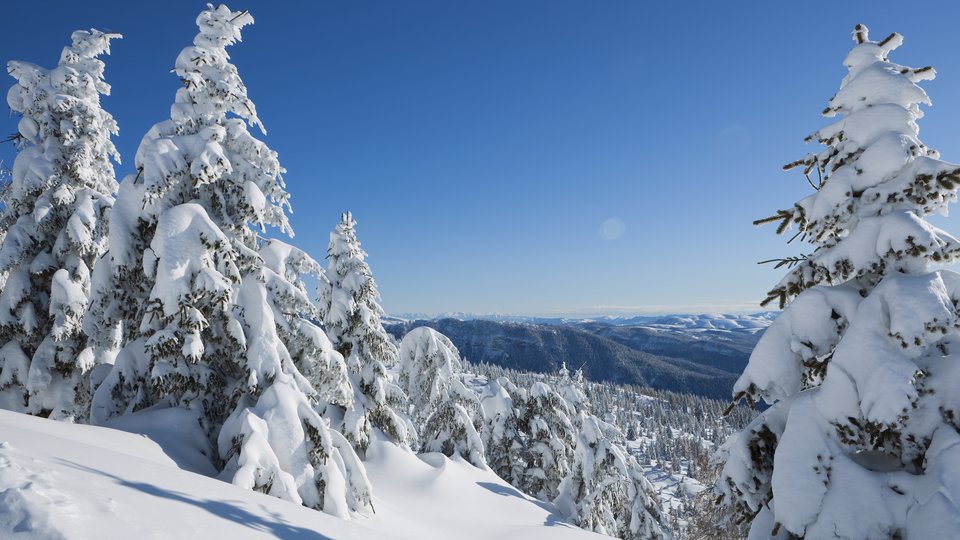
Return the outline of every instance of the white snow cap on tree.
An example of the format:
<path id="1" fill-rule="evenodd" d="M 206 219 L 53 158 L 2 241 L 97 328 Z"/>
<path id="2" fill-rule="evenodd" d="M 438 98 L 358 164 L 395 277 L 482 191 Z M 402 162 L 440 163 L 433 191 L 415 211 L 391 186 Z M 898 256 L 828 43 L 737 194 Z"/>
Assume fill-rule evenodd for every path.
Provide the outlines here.
<path id="1" fill-rule="evenodd" d="M 481 414 L 477 395 L 465 386 L 460 378 L 462 368 L 458 350 L 446 336 L 428 327 L 418 327 L 406 334 L 400 344 L 400 385 L 408 395 L 419 432 L 421 452 L 441 452 L 448 456 L 460 455 L 478 467 L 486 468 L 483 443 L 476 425 L 480 423 Z"/>
<path id="2" fill-rule="evenodd" d="M 350 212 L 345 212 L 330 237 L 326 278 L 319 281 L 319 306 L 323 324 L 334 346 L 346 360 L 354 390 L 353 404 L 344 411 L 342 432 L 358 451 L 364 452 L 370 441 L 371 427 L 377 427 L 396 443 L 407 446 L 415 441 L 416 434 L 411 422 L 399 413 L 408 399 L 403 391 L 389 379 L 385 366 L 396 362 L 398 348 L 383 327 L 380 319 L 384 312 L 379 303 L 380 296 L 369 266 L 365 260 L 367 254 L 361 248 L 355 232 L 356 223 Z"/>
<path id="3" fill-rule="evenodd" d="M 95 395 L 94 412 L 97 421 L 154 405 L 193 408 L 218 454 L 214 458 L 226 480 L 345 518 L 350 511 L 372 512 L 370 489 L 363 466 L 350 446 L 320 415 L 328 402 L 352 405 L 345 362 L 313 322 L 320 315 L 310 301 L 300 276 L 306 274 L 323 279 L 319 264 L 299 249 L 261 235 L 267 224 L 291 235 L 285 212 L 289 207 L 276 153 L 248 132 L 247 125 L 263 127 L 225 48 L 239 40 L 241 27 L 254 22 L 250 14 L 208 5 L 197 19 L 199 35 L 177 58 L 175 71 L 185 85 L 177 93 L 170 119 L 155 125 L 143 139 L 136 156 L 137 174 L 128 176 L 120 186 L 109 257 L 110 271 L 99 272 L 97 307 L 104 315 L 91 323 L 103 348 L 122 345 L 114 367 Z"/>
<path id="4" fill-rule="evenodd" d="M 717 489 L 740 520 L 752 520 L 751 538 L 800 536 L 810 538 L 957 538 L 960 519 L 960 434 L 960 316 L 960 275 L 944 270 L 929 273 L 929 264 L 954 260 L 960 248 L 958 240 L 922 219 L 931 212 L 945 212 L 960 181 L 960 166 L 942 161 L 917 138 L 921 104 L 931 103 L 917 82 L 934 78 L 933 68 L 914 69 L 890 63 L 887 56 L 903 42 L 897 33 L 879 42 L 870 41 L 865 27 L 857 26 L 854 35 L 857 44 L 844 61 L 849 72 L 823 114 L 842 119 L 812 135 L 827 148 L 791 165 L 803 165 L 816 193 L 765 221 L 781 221 L 780 232 L 793 225 L 814 247 L 771 292 L 767 301 L 778 300 L 787 307 L 761 338 L 735 388 L 735 399 L 764 400 L 772 405 L 721 448 L 726 461 Z"/>
<path id="5" fill-rule="evenodd" d="M 93 30 L 73 32 L 71 45 L 63 49 L 58 67 L 48 70 L 27 62 L 9 61 L 8 73 L 18 81 L 7 93 L 7 105 L 21 117 L 15 137 L 20 150 L 14 162 L 11 184 L 5 194 L 0 224 L 2 243 L 0 247 L 0 341 L 4 344 L 0 356 L 0 407 L 64 420 L 83 421 L 88 416 L 90 393 L 88 374 L 96 361 L 80 325 L 87 306 L 92 268 L 106 248 L 108 214 L 117 185 L 111 160 L 120 160 L 110 137 L 118 132 L 116 121 L 100 105 L 100 94 L 108 95 L 111 87 L 103 80 L 104 64 L 98 57 L 109 52 L 110 40 L 121 36 Z"/>

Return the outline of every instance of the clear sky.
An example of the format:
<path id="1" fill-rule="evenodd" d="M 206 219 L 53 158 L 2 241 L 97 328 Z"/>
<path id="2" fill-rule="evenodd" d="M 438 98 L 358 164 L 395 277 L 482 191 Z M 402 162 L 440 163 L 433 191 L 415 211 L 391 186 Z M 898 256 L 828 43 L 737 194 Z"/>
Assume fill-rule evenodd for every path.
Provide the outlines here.
<path id="1" fill-rule="evenodd" d="M 293 204 L 294 243 L 321 258 L 340 211 L 352 210 L 388 312 L 494 312 L 536 314 L 751 310 L 783 274 L 755 261 L 797 253 L 768 227 L 756 229 L 750 223 L 806 195 L 809 188 L 798 172 L 783 173 L 780 166 L 818 148 L 803 144 L 802 138 L 827 122 L 819 114 L 845 74 L 841 61 L 853 43 L 849 35 L 857 22 L 867 23 L 876 39 L 898 30 L 906 41 L 890 60 L 915 67 L 934 65 L 940 76 L 924 85 L 934 102 L 921 123 L 921 139 L 949 161 L 960 162 L 960 50 L 956 38 L 959 7 L 953 2 L 923 2 L 920 10 L 901 2 L 676 2 L 535 0 L 246 2 L 230 2 L 232 9 L 249 9 L 257 21 L 230 52 L 270 134 L 263 139 L 280 154 Z M 36 0 L 5 5 L 0 57 L 54 66 L 73 29 L 91 27 L 125 34 L 105 60 L 113 94 L 103 102 L 120 123 L 118 177 L 132 172 L 135 148 L 151 124 L 166 118 L 179 82 L 169 71 L 180 49 L 191 42 L 202 2 L 76 2 Z M 0 147 L 0 156 L 9 168 L 15 152 L 9 143 Z M 936 221 L 960 235 L 960 218 Z M 5 117 L 0 132 L 15 132 L 17 118 Z"/>

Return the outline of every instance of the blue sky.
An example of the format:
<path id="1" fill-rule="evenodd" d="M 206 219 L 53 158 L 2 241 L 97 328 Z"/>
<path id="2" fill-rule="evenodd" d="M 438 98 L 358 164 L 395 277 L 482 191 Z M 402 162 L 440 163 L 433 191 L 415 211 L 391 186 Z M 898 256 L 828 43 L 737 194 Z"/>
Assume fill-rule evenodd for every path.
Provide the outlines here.
<path id="1" fill-rule="evenodd" d="M 898 30 L 906 42 L 890 59 L 910 66 L 934 65 L 940 76 L 925 86 L 934 103 L 921 123 L 921 139 L 949 161 L 960 162 L 960 52 L 955 43 L 957 8 L 952 2 L 924 2 L 922 10 L 891 2 L 673 2 L 528 0 L 396 2 L 398 1 L 232 2 L 231 9 L 249 9 L 257 21 L 230 52 L 270 134 L 263 139 L 280 154 L 293 204 L 294 243 L 321 258 L 341 210 L 352 210 L 388 312 L 491 312 L 541 314 L 751 310 L 783 274 L 755 261 L 797 253 L 769 228 L 754 228 L 750 223 L 806 195 L 809 188 L 799 173 L 782 173 L 780 167 L 814 149 L 801 139 L 827 122 L 818 115 L 838 87 L 853 25 L 863 21 L 877 39 Z M 179 82 L 169 71 L 180 49 L 191 42 L 202 2 L 52 2 L 40 0 L 6 5 L 0 56 L 53 66 L 73 29 L 91 27 L 125 34 L 106 61 L 113 94 L 103 102 L 119 121 L 120 177 L 132 171 L 135 148 L 150 125 L 166 118 Z M 936 220 L 954 234 L 960 233 L 960 219 Z M 15 152 L 9 144 L 0 147 L 0 156 L 9 167 Z M 0 131 L 15 132 L 16 118 L 6 117 Z"/>

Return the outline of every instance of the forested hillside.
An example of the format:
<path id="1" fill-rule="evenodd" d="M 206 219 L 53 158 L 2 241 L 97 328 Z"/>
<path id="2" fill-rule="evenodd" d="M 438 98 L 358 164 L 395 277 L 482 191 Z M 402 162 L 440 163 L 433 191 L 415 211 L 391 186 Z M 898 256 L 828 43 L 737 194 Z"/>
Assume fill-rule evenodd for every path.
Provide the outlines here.
<path id="1" fill-rule="evenodd" d="M 745 365 L 751 348 L 762 332 L 762 327 L 734 331 L 722 329 L 684 328 L 667 328 L 645 325 L 618 325 L 594 321 L 541 324 L 473 319 L 467 320 L 445 318 L 436 320 L 394 321 L 384 327 L 398 338 L 414 327 L 429 326 L 448 336 L 469 361 L 541 373 L 555 372 L 564 361 L 568 366 L 580 367 L 589 380 L 643 386 L 663 390 L 700 395 L 722 400 L 729 399 L 737 375 Z"/>

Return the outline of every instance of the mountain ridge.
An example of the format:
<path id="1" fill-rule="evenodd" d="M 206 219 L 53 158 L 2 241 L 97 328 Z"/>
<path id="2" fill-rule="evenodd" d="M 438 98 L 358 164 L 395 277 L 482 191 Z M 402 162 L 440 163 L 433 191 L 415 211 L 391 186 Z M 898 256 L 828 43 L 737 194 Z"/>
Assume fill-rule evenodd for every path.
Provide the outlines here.
<path id="1" fill-rule="evenodd" d="M 583 368 L 586 378 L 599 382 L 626 383 L 726 400 L 730 398 L 733 384 L 746 364 L 749 354 L 771 318 L 767 314 L 754 316 L 676 315 L 654 317 L 646 323 L 615 324 L 594 320 L 547 324 L 510 320 L 466 319 L 451 318 L 408 320 L 387 319 L 384 328 L 398 339 L 415 327 L 428 326 L 448 336 L 468 361 L 543 373 L 557 371 L 564 362 L 571 369 Z"/>

